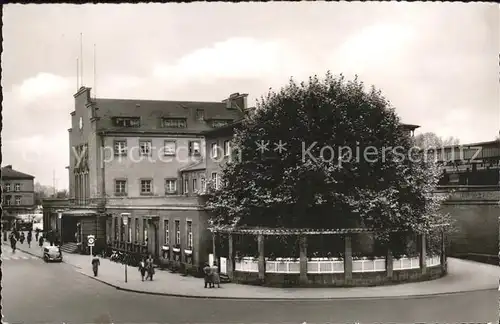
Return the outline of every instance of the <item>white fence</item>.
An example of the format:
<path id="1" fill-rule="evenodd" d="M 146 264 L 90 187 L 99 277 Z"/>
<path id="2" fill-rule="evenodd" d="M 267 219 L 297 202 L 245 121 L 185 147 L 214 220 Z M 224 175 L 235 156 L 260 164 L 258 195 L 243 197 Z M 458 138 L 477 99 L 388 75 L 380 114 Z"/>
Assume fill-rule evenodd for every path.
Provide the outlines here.
<path id="1" fill-rule="evenodd" d="M 332 273 L 344 273 L 344 261 L 336 259 L 310 259 L 307 263 L 307 273 L 315 274 Z M 265 266 L 266 273 L 281 273 L 296 274 L 300 273 L 300 261 L 289 259 L 270 261 L 266 259 Z M 352 273 L 377 272 L 386 272 L 386 258 L 377 258 L 373 260 L 367 259 L 357 259 L 352 261 Z M 420 266 L 418 257 L 408 258 L 403 256 L 402 258 L 393 260 L 393 270 L 398 271 L 403 270 L 418 269 Z M 258 260 L 250 257 L 246 257 L 235 261 L 235 270 L 242 272 L 258 272 Z M 440 266 L 440 256 L 433 256 L 427 257 L 426 261 L 427 267 Z"/>
<path id="2" fill-rule="evenodd" d="M 352 271 L 353 273 L 364 272 L 385 272 L 386 270 L 386 262 L 385 258 L 376 258 L 378 259 L 371 260 L 369 259 L 353 260 L 352 265 Z"/>

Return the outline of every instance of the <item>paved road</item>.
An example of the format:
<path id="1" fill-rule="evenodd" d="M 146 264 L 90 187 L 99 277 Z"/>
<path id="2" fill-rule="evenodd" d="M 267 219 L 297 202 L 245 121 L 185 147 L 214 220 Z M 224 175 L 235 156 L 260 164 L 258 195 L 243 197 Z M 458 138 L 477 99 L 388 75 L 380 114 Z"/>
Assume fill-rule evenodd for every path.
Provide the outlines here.
<path id="1" fill-rule="evenodd" d="M 356 321 L 361 323 L 388 322 L 402 323 L 496 322 L 498 315 L 498 291 L 475 292 L 463 294 L 428 298 L 406 299 L 321 301 L 263 301 L 221 300 L 178 298 L 146 295 L 119 291 L 75 272 L 72 266 L 63 263 L 45 264 L 41 259 L 23 258 L 29 255 L 17 251 L 18 260 L 10 258 L 3 261 L 2 299 L 4 322 L 11 323 L 122 323 L 309 323 L 352 323 Z M 10 257 L 11 253 L 9 249 L 5 249 L 3 258 Z"/>

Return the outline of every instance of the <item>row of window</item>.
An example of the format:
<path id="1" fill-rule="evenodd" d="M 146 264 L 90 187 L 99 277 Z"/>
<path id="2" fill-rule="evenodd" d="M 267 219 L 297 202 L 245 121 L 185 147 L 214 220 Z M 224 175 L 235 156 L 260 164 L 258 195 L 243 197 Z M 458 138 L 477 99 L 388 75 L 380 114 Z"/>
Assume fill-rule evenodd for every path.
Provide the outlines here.
<path id="1" fill-rule="evenodd" d="M 12 204 L 11 196 L 5 196 L 4 203 L 4 205 L 9 206 L 13 205 Z M 15 205 L 21 205 L 22 196 L 15 196 Z"/>
<path id="2" fill-rule="evenodd" d="M 128 151 L 127 146 L 127 140 L 114 140 L 114 156 L 126 156 Z M 175 156 L 178 148 L 176 140 L 164 140 L 163 153 L 166 156 Z M 139 140 L 139 156 L 152 156 L 152 140 Z M 201 155 L 201 141 L 188 141 L 188 152 L 190 156 L 196 156 Z M 217 143 L 212 143 L 211 148 L 211 158 L 218 158 L 221 149 Z M 226 140 L 223 145 L 221 153 L 225 156 L 229 156 L 231 147 L 230 146 L 230 141 Z"/>
<path id="3" fill-rule="evenodd" d="M 183 194 L 188 194 L 192 189 L 192 192 L 205 191 L 206 187 L 206 181 L 204 177 L 200 177 L 200 181 L 198 184 L 198 179 L 192 179 L 192 187 L 190 188 L 190 184 L 188 179 L 184 179 L 182 191 Z M 115 195 L 120 196 L 127 195 L 128 191 L 128 181 L 125 179 L 115 179 L 114 190 Z M 165 195 L 178 194 L 177 185 L 177 178 L 166 178 L 164 184 L 164 191 Z M 145 195 L 150 195 L 154 194 L 153 187 L 153 180 L 149 179 L 140 179 L 140 194 Z M 219 176 L 217 172 L 212 172 L 211 178 L 215 185 L 217 190 L 219 184 Z"/>
<path id="4" fill-rule="evenodd" d="M 115 229 L 114 234 L 114 239 L 118 241 L 118 237 L 120 234 L 120 240 L 123 241 L 132 242 L 132 218 L 128 216 L 128 222 L 126 226 L 122 220 L 121 223 L 119 218 L 114 218 L 114 225 Z M 192 221 L 186 221 L 186 228 L 187 248 L 192 250 L 193 244 L 193 240 Z M 170 225 L 169 220 L 164 220 L 164 245 L 170 246 Z M 174 244 L 180 246 L 181 242 L 180 221 L 175 219 L 174 223 L 175 229 L 175 237 Z M 148 228 L 147 219 L 143 219 L 143 227 L 142 225 L 143 233 L 142 240 L 144 244 L 148 242 Z M 139 218 L 135 218 L 135 234 L 134 238 L 136 242 L 140 240 L 140 225 Z M 127 226 L 128 230 L 125 230 Z"/>
<path id="5" fill-rule="evenodd" d="M 141 127 L 141 117 L 114 117 L 113 122 L 114 126 L 119 127 Z M 187 128 L 187 118 L 161 118 L 161 126 L 164 128 Z M 232 122 L 232 120 L 226 119 L 214 119 L 211 123 L 212 127 L 216 128 L 225 126 Z M 196 117 L 197 121 L 205 121 L 204 110 L 197 110 Z"/>
<path id="6" fill-rule="evenodd" d="M 14 191 L 17 192 L 21 191 L 21 184 L 19 183 L 15 183 L 14 186 Z M 10 192 L 11 190 L 11 185 L 10 183 L 6 183 L 4 186 L 5 193 L 6 192 Z"/>
<path id="7" fill-rule="evenodd" d="M 113 145 L 114 149 L 114 156 L 126 156 L 128 151 L 127 146 L 127 140 L 115 140 Z M 139 140 L 139 156 L 152 156 L 152 140 Z M 166 156 L 175 156 L 177 152 L 177 142 L 174 140 L 164 140 L 163 154 Z M 188 146 L 188 152 L 190 156 L 197 156 L 201 155 L 201 141 L 189 141 Z"/>

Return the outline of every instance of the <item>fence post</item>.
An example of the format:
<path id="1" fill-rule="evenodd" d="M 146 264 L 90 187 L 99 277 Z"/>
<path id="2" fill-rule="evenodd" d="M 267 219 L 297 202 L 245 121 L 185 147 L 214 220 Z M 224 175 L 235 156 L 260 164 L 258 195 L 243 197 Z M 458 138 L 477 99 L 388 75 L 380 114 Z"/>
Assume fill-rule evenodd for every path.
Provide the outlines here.
<path id="1" fill-rule="evenodd" d="M 345 284 L 350 285 L 352 282 L 352 271 L 353 267 L 352 250 L 352 238 L 350 234 L 345 235 L 345 245 L 344 266 L 344 274 Z"/>
<path id="2" fill-rule="evenodd" d="M 264 236 L 261 232 L 258 235 L 258 254 L 259 252 L 258 261 L 258 271 L 259 269 L 258 276 L 259 280 L 263 283 L 265 280 L 265 259 L 264 240 Z"/>
<path id="3" fill-rule="evenodd" d="M 308 282 L 307 269 L 307 237 L 303 235 L 302 234 L 299 238 L 300 261 L 300 283 L 303 284 L 307 284 Z"/>

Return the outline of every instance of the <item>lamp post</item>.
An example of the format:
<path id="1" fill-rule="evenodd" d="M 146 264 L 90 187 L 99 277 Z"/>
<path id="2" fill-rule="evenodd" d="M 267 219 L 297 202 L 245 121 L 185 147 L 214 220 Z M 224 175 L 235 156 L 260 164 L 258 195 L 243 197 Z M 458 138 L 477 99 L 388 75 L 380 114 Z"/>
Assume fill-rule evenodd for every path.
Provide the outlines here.
<path id="1" fill-rule="evenodd" d="M 122 221 L 124 226 L 127 226 L 128 222 L 128 218 L 130 215 L 130 213 L 121 213 Z M 124 270 L 125 278 L 125 283 L 127 283 L 127 258 L 125 258 L 124 261 L 125 266 Z"/>

